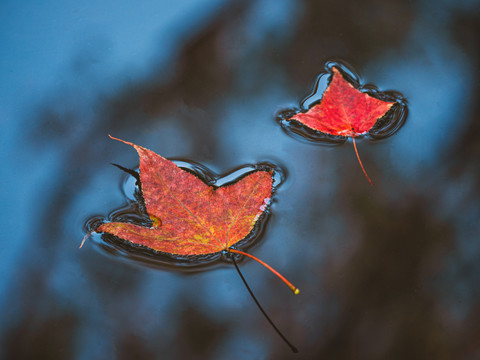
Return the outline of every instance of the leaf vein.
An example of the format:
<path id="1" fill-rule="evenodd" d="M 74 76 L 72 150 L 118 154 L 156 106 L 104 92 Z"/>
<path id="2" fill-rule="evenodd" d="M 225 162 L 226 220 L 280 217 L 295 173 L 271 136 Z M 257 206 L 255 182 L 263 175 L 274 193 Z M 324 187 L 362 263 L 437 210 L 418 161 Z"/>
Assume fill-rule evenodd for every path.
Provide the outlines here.
<path id="1" fill-rule="evenodd" d="M 160 180 L 171 196 L 179 205 L 191 215 L 193 219 L 211 235 L 213 236 L 209 228 L 206 227 L 193 213 L 190 209 L 189 209 L 175 196 L 170 188 L 166 183 L 161 175 L 156 171 L 159 180 Z"/>
<path id="2" fill-rule="evenodd" d="M 230 235 L 230 231 L 231 229 L 238 220 L 243 210 L 245 210 L 246 205 L 250 199 L 251 199 L 254 192 L 258 187 L 259 186 L 258 182 L 257 182 L 244 203 L 240 208 L 237 214 L 233 220 L 230 224 L 227 230 L 226 238 L 225 242 L 225 246 L 229 245 L 228 244 L 229 239 Z"/>

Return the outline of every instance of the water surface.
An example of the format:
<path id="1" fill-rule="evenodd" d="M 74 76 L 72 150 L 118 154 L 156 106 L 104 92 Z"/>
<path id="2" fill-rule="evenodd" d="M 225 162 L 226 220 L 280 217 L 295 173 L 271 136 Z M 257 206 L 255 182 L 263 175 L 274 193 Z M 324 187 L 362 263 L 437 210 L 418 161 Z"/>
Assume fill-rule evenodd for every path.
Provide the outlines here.
<path id="1" fill-rule="evenodd" d="M 92 241 L 79 250 L 87 219 L 127 206 L 123 174 L 109 163 L 114 162 L 133 169 L 139 164 L 135 152 L 108 139 L 108 134 L 137 143 L 169 158 L 193 160 L 220 175 L 250 163 L 271 162 L 286 170 L 286 179 L 276 194 L 267 226 L 251 252 L 278 269 L 302 290 L 296 297 L 283 284 L 253 261 L 242 261 L 240 267 L 267 312 L 301 352 L 295 358 L 358 359 L 471 359 L 479 356 L 480 205 L 479 128 L 479 1 L 450 2 L 416 1 L 325 2 L 311 1 L 193 1 L 128 3 L 46 1 L 37 5 L 5 2 L 0 5 L 0 89 L 2 185 L 2 248 L 0 255 L 1 356 L 5 358 L 68 359 L 290 359 L 293 355 L 264 320 L 230 264 L 193 272 L 162 269 L 107 252 Z M 275 118 L 280 110 L 297 106 L 310 92 L 326 61 L 334 57 L 352 65 L 363 83 L 372 83 L 382 90 L 397 90 L 408 100 L 409 114 L 405 125 L 389 138 L 373 142 L 366 139 L 357 142 L 365 167 L 376 186 L 370 187 L 359 168 L 351 144 L 331 147 L 303 142 L 284 133 Z"/>

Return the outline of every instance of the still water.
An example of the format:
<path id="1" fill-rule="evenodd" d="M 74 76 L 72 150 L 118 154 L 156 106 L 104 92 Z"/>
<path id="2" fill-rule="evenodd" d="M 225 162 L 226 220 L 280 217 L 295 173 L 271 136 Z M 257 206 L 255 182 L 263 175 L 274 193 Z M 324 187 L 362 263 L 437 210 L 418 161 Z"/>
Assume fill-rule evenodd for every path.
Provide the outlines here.
<path id="1" fill-rule="evenodd" d="M 480 309 L 480 254 L 479 77 L 479 44 L 480 2 L 472 1 L 281 1 L 186 0 L 182 1 L 147 1 L 142 3 L 50 1 L 34 4 L 0 3 L 0 158 L 2 162 L 0 281 L 0 358 L 9 359 L 473 359 L 479 357 Z M 221 262 L 188 271 L 132 257 L 96 237 L 77 249 L 93 218 L 102 219 L 132 206 L 135 181 L 110 163 L 136 169 L 139 161 L 135 151 L 108 138 L 108 134 L 145 146 L 166 157 L 207 168 L 214 174 L 227 174 L 264 161 L 282 169 L 283 181 L 276 191 L 268 219 L 250 252 L 276 268 L 302 290 L 296 297 L 276 277 L 252 260 L 242 260 L 239 266 L 263 307 L 299 352 L 293 355 L 258 311 L 231 263 Z M 408 119 L 394 135 L 381 140 L 357 139 L 359 154 L 375 186 L 370 186 L 358 165 L 350 139 L 342 145 L 327 146 L 287 135 L 276 118 L 285 109 L 298 107 L 312 92 L 326 62 L 334 59 L 350 64 L 362 83 L 400 92 L 408 104 Z"/>

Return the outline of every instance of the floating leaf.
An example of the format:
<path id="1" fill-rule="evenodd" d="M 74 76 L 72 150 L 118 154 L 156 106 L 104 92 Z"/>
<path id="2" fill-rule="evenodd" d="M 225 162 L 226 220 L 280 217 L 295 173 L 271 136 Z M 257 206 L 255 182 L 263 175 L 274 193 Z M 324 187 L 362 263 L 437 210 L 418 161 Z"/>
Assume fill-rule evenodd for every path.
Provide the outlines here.
<path id="1" fill-rule="evenodd" d="M 250 232 L 270 201 L 272 190 L 272 173 L 265 171 L 253 172 L 234 184 L 217 188 L 208 185 L 194 175 L 180 168 L 172 162 L 143 147 L 117 139 L 134 147 L 140 155 L 140 175 L 147 213 L 153 219 L 161 219 L 162 226 L 149 228 L 127 223 L 114 222 L 101 225 L 97 231 L 110 233 L 133 243 L 145 246 L 158 251 L 180 255 L 198 255 L 215 253 L 226 250 L 246 237 Z"/>
<path id="2" fill-rule="evenodd" d="M 394 123 L 399 126 L 405 119 L 406 113 L 404 101 L 398 94 L 392 92 L 384 94 L 379 93 L 374 87 L 370 87 L 367 91 L 358 89 L 352 82 L 348 81 L 337 66 L 332 66 L 330 82 L 320 101 L 304 111 L 292 113 L 291 111 L 283 113 L 281 119 L 291 122 L 296 122 L 312 130 L 335 137 L 352 138 L 355 151 L 360 165 L 368 181 L 373 185 L 365 170 L 358 154 L 355 138 L 369 133 L 390 111 L 394 114 L 389 121 L 384 121 L 382 126 L 392 130 L 396 127 L 389 123 Z"/>
<path id="3" fill-rule="evenodd" d="M 331 82 L 324 93 L 320 103 L 312 107 L 305 113 L 300 112 L 290 119 L 298 121 L 314 130 L 320 131 L 331 135 L 344 136 L 353 138 L 368 133 L 378 120 L 386 114 L 394 104 L 393 102 L 384 101 L 373 97 L 357 89 L 343 77 L 340 71 L 336 67 L 332 67 L 333 75 Z"/>
<path id="4" fill-rule="evenodd" d="M 123 222 L 112 222 L 99 225 L 95 231 L 111 234 L 134 244 L 165 253 L 183 256 L 195 256 L 223 252 L 240 254 L 252 258 L 270 270 L 282 280 L 296 295 L 300 291 L 284 277 L 269 265 L 250 254 L 231 247 L 248 236 L 253 229 L 257 221 L 265 211 L 270 202 L 273 189 L 273 171 L 258 170 L 248 174 L 235 183 L 219 187 L 209 186 L 196 176 L 148 149 L 110 136 L 111 138 L 132 146 L 136 149 L 140 157 L 139 176 L 120 166 L 119 167 L 135 176 L 142 193 L 147 213 L 153 222 L 151 228 Z M 263 310 L 246 283 L 249 292 L 265 316 L 277 332 L 293 351 L 297 352 L 296 348 L 283 336 Z M 231 258 L 243 281 L 245 281 L 233 257 Z M 90 234 L 86 235 L 81 246 Z"/>

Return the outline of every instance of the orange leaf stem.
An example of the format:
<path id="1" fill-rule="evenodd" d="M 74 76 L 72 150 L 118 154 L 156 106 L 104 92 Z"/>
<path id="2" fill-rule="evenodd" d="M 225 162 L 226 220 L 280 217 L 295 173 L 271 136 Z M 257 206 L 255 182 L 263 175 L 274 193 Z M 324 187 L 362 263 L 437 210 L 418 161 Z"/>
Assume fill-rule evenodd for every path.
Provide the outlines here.
<path id="1" fill-rule="evenodd" d="M 229 252 L 236 253 L 237 253 L 248 257 L 256 261 L 267 268 L 283 281 L 294 293 L 295 295 L 299 294 L 300 290 L 297 288 L 291 283 L 282 275 L 277 271 L 267 264 L 261 260 L 252 255 L 245 252 L 230 248 L 226 250 Z"/>
<path id="2" fill-rule="evenodd" d="M 359 156 L 359 154 L 356 146 L 355 137 L 352 136 L 353 144 L 356 155 L 359 163 L 364 174 L 369 182 L 372 187 L 373 185 L 373 183 L 369 177 L 363 165 Z"/>

